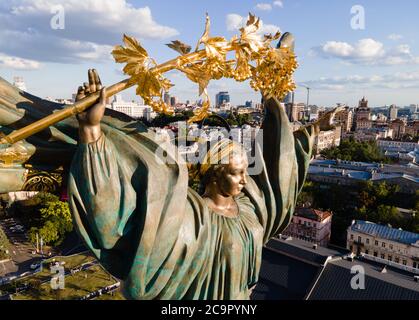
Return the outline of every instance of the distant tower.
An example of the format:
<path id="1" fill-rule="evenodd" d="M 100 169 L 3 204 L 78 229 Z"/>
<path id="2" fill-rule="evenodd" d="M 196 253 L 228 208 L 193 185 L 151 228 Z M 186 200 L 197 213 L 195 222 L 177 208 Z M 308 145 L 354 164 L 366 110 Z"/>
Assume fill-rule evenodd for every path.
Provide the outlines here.
<path id="1" fill-rule="evenodd" d="M 220 93 L 216 94 L 216 107 L 220 107 L 221 105 L 225 103 L 229 103 L 230 101 L 230 96 L 228 92 L 224 91 L 222 92 L 218 92 Z"/>
<path id="2" fill-rule="evenodd" d="M 13 80 L 13 82 L 14 80 L 13 85 L 16 87 L 20 90 L 23 91 L 27 91 L 25 83 L 23 79 L 23 77 L 14 77 Z"/>
<path id="3" fill-rule="evenodd" d="M 172 107 L 177 106 L 175 105 L 179 102 L 178 101 L 177 97 L 173 96 L 171 97 L 170 98 L 170 104 Z"/>
<path id="4" fill-rule="evenodd" d="M 396 105 L 395 106 L 394 104 L 389 107 L 389 117 L 390 121 L 396 120 L 397 119 L 398 111 Z"/>
<path id="5" fill-rule="evenodd" d="M 171 100 L 170 100 L 171 98 L 169 93 L 167 92 L 165 92 L 163 98 L 165 104 L 167 105 L 171 105 Z"/>
<path id="6" fill-rule="evenodd" d="M 360 102 L 359 100 L 359 106 L 355 110 L 355 130 L 359 130 L 372 128 L 371 127 L 372 123 L 371 118 L 371 110 L 368 106 L 368 100 L 366 100 L 364 96 L 363 98 Z"/>

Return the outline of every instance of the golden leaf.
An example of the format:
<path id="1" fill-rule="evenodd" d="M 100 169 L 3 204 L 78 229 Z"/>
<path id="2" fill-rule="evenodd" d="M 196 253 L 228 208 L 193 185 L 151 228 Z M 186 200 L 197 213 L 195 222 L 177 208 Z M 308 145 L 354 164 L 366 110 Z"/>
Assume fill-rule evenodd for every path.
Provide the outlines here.
<path id="1" fill-rule="evenodd" d="M 176 40 L 174 42 L 173 40 L 171 44 L 166 44 L 168 47 L 178 52 L 183 55 L 188 54 L 191 50 L 191 46 L 185 44 L 180 41 Z"/>
<path id="2" fill-rule="evenodd" d="M 166 45 L 180 54 L 177 58 L 159 65 L 151 58 L 137 40 L 124 34 L 124 46 L 116 46 L 112 52 L 116 62 L 125 63 L 123 71 L 130 76 L 129 85 L 137 84 L 137 94 L 143 97 L 145 103 L 151 106 L 157 112 L 172 113 L 174 109 L 165 104 L 162 98 L 163 92 L 168 90 L 173 84 L 162 74 L 170 70 L 176 69 L 182 72 L 199 87 L 199 95 L 205 94 L 205 100 L 202 106 L 188 122 L 192 122 L 204 119 L 208 113 L 210 104 L 207 89 L 210 80 L 225 77 L 233 78 L 237 81 L 243 81 L 250 78 L 250 84 L 253 89 L 262 92 L 265 97 L 282 97 L 289 91 L 294 90 L 295 86 L 292 75 L 298 65 L 292 49 L 287 47 L 276 49 L 271 46 L 272 42 L 280 38 L 280 32 L 262 36 L 258 33 L 260 26 L 260 19 L 250 13 L 245 26 L 240 29 L 240 35 L 232 37 L 230 42 L 223 37 L 210 37 L 210 19 L 207 13 L 204 32 L 197 44 L 195 52 L 190 53 L 191 47 L 177 40 Z M 227 60 L 228 51 L 235 51 L 235 59 Z M 204 46 L 203 50 L 199 50 L 200 44 Z"/>
<path id="3" fill-rule="evenodd" d="M 199 47 L 201 43 L 205 43 L 208 39 L 209 37 L 210 19 L 208 13 L 206 13 L 206 20 L 205 29 L 203 34 L 199 40 L 198 41 L 195 51 L 198 51 Z"/>
<path id="4" fill-rule="evenodd" d="M 202 120 L 206 118 L 208 116 L 208 112 L 210 105 L 210 101 L 207 89 L 204 90 L 205 98 L 201 108 L 197 110 L 194 111 L 194 116 L 189 119 L 188 122 L 189 123 L 197 122 Z"/>

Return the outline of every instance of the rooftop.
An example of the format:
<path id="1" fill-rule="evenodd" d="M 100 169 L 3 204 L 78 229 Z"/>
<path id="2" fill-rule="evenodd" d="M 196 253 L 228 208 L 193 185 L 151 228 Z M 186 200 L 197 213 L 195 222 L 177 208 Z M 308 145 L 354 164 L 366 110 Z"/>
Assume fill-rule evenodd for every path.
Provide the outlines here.
<path id="1" fill-rule="evenodd" d="M 387 226 L 365 221 L 360 220 L 356 220 L 351 226 L 350 228 L 352 231 L 359 232 L 369 235 L 389 240 L 406 244 L 413 244 L 419 241 L 419 234 L 414 233 L 398 229 L 392 228 Z"/>
<path id="2" fill-rule="evenodd" d="M 295 215 L 317 221 L 321 222 L 322 221 L 332 215 L 332 213 L 328 211 L 323 211 L 311 208 L 299 208 L 295 211 Z"/>
<path id="3" fill-rule="evenodd" d="M 309 300 L 419 300 L 419 284 L 414 281 L 413 274 L 387 266 L 385 268 L 386 272 L 383 272 L 384 265 L 359 258 L 355 258 L 353 261 L 345 259 L 334 260 L 327 264 L 317 282 L 307 298 Z M 356 290 L 351 287 L 351 281 L 355 274 L 352 271 L 353 266 L 362 267 L 365 272 L 365 289 L 360 289 Z"/>
<path id="4" fill-rule="evenodd" d="M 282 238 L 270 240 L 263 250 L 262 265 L 258 283 L 252 294 L 251 299 L 256 300 L 264 299 L 275 300 L 410 300 L 419 300 L 419 284 L 414 281 L 414 274 L 407 271 L 394 268 L 387 265 L 383 273 L 384 264 L 363 258 L 353 258 L 348 250 L 341 248 L 329 248 L 321 247 L 313 248 L 313 244 L 302 240 L 289 238 Z M 351 286 L 351 281 L 355 274 L 351 272 L 354 266 L 362 267 L 365 272 L 365 290 L 354 290 Z"/>

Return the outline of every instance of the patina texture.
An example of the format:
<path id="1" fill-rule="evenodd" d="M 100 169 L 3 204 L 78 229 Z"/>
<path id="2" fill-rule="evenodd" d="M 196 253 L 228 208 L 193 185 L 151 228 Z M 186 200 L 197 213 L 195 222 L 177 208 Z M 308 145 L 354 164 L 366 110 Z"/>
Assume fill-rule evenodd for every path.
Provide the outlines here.
<path id="1" fill-rule="evenodd" d="M 211 211 L 201 196 L 188 187 L 188 174 L 186 166 L 172 159 L 174 164 L 160 164 L 155 155 L 158 146 L 151 132 L 134 132 L 128 133 L 102 126 L 103 133 L 97 141 L 80 145 L 73 160 L 69 184 L 70 203 L 77 227 L 87 244 L 109 271 L 124 281 L 124 293 L 131 299 L 249 299 L 249 289 L 257 282 L 261 261 L 261 251 L 264 244 L 284 229 L 292 217 L 298 193 L 306 176 L 314 138 L 312 127 L 304 128 L 294 134 L 283 109 L 275 99 L 271 99 L 265 104 L 266 114 L 264 125 L 264 149 L 256 145 L 258 161 L 264 162 L 263 171 L 257 176 L 248 177 L 242 193 L 235 198 L 239 208 L 239 215 L 234 218 L 225 217 Z"/>

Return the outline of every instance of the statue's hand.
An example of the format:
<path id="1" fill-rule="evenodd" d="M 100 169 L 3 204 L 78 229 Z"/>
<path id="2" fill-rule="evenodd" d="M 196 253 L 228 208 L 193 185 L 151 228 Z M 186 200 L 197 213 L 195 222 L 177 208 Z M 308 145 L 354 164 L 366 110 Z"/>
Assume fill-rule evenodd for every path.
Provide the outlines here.
<path id="1" fill-rule="evenodd" d="M 90 143 L 98 140 L 101 134 L 100 123 L 103 117 L 105 111 L 106 103 L 106 88 L 102 86 L 101 81 L 97 72 L 95 69 L 88 69 L 88 75 L 89 83 L 85 83 L 79 87 L 76 97 L 76 101 L 79 101 L 87 96 L 100 91 L 100 96 L 99 100 L 96 104 L 89 108 L 85 111 L 81 113 L 76 115 L 79 122 L 79 131 L 80 141 L 84 143 Z"/>
<path id="2" fill-rule="evenodd" d="M 313 124 L 317 132 L 323 131 L 327 131 L 333 129 L 334 127 L 333 122 L 334 124 L 334 119 L 336 115 L 337 114 L 345 110 L 345 108 L 343 107 L 338 107 L 330 111 L 325 114 L 315 122 Z"/>

